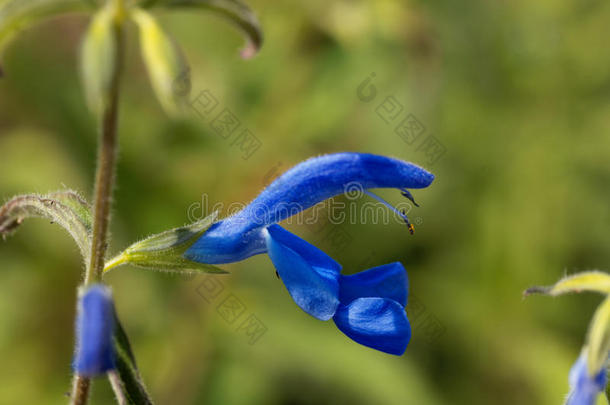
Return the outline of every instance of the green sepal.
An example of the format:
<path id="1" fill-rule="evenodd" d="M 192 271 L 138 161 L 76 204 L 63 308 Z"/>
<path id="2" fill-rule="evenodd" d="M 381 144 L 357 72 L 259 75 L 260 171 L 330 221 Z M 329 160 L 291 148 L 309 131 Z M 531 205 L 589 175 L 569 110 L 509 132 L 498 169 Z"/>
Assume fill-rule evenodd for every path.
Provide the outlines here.
<path id="1" fill-rule="evenodd" d="M 0 53 L 2 53 L 7 44 L 21 31 L 28 28 L 46 18 L 70 12 L 79 12 L 91 9 L 91 5 L 82 0 L 7 0 L 3 2 L 0 0 Z"/>
<path id="2" fill-rule="evenodd" d="M 113 343 L 115 351 L 116 369 L 117 375 L 120 382 L 120 392 L 117 393 L 117 397 L 124 398 L 126 403 L 130 405 L 152 405 L 153 402 L 149 395 L 138 370 L 135 358 L 128 337 L 119 320 L 115 310 L 114 318 L 115 322 Z"/>
<path id="3" fill-rule="evenodd" d="M 35 194 L 16 196 L 0 207 L 0 235 L 6 236 L 15 231 L 24 219 L 31 217 L 39 217 L 48 219 L 64 228 L 72 237 L 78 246 L 86 264 L 89 260 L 91 249 L 92 218 L 89 205 L 79 194 L 70 190 L 41 195 Z"/>
<path id="4" fill-rule="evenodd" d="M 191 273 L 195 272 L 214 273 L 228 273 L 217 267 L 207 264 L 195 262 L 187 259 L 183 256 L 186 251 L 216 220 L 218 213 L 214 212 L 206 218 L 186 226 L 169 230 L 149 237 L 141 241 L 134 243 L 113 259 L 107 262 L 104 271 L 105 272 L 124 264 L 130 264 L 134 266 L 148 269 L 171 272 Z"/>
<path id="5" fill-rule="evenodd" d="M 179 113 L 187 103 L 191 88 L 190 71 L 188 64 L 178 44 L 167 35 L 153 16 L 147 12 L 140 9 L 135 8 L 130 11 L 130 15 L 137 25 L 140 33 L 140 46 L 143 60 L 146 66 L 153 89 L 159 101 L 166 112 L 171 115 Z"/>
<path id="6" fill-rule="evenodd" d="M 149 0 L 142 3 L 142 7 L 158 6 L 170 8 L 187 8 L 207 10 L 211 11 L 227 19 L 238 27 L 243 33 L 247 41 L 246 45 L 241 52 L 241 56 L 245 59 L 255 56 L 261 48 L 263 41 L 263 32 L 259 21 L 255 14 L 248 5 L 239 0 Z"/>
<path id="7" fill-rule="evenodd" d="M 588 350 L 587 351 L 587 364 L 589 375 L 596 375 L 606 364 L 610 349 L 610 295 L 599 305 L 590 323 L 587 341 Z"/>
<path id="8" fill-rule="evenodd" d="M 555 296 L 567 293 L 577 293 L 585 291 L 596 292 L 604 294 L 610 294 L 610 274 L 599 271 L 588 271 L 575 274 L 564 278 L 552 286 L 543 287 L 539 286 L 529 288 L 523 293 L 526 295 L 534 294 L 538 293 Z"/>
<path id="9" fill-rule="evenodd" d="M 118 44 L 119 24 L 123 17 L 122 10 L 117 9 L 113 2 L 109 2 L 94 14 L 84 36 L 80 56 L 80 67 L 83 86 L 88 107 L 95 113 L 100 115 L 105 107 L 109 102 L 110 89 L 113 83 L 115 68 L 118 62 L 116 58 Z"/>
<path id="10" fill-rule="evenodd" d="M 527 295 L 539 293 L 554 296 L 569 293 L 577 293 L 585 291 L 604 294 L 607 297 L 597 309 L 590 323 L 587 339 L 586 348 L 587 365 L 588 373 L 592 376 L 596 375 L 602 368 L 606 366 L 610 349 L 610 274 L 599 271 L 588 271 L 575 274 L 564 278 L 551 286 L 542 287 L 538 286 L 527 289 L 523 294 Z"/>

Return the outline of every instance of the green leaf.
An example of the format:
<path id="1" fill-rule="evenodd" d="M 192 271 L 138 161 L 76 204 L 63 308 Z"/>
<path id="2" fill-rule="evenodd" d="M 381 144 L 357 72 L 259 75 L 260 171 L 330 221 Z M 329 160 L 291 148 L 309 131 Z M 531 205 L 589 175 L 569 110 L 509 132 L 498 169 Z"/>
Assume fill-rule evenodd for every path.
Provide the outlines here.
<path id="1" fill-rule="evenodd" d="M 90 255 L 92 223 L 90 208 L 86 201 L 75 192 L 69 190 L 43 195 L 21 195 L 10 200 L 0 208 L 0 235 L 5 236 L 14 231 L 27 217 L 40 217 L 49 219 L 54 223 L 58 224 L 68 231 L 77 244 L 86 263 L 88 262 Z"/>
<path id="2" fill-rule="evenodd" d="M 241 56 L 245 59 L 253 57 L 261 48 L 263 41 L 263 35 L 261 26 L 254 12 L 244 3 L 238 0 L 151 0 L 146 5 L 158 5 L 170 8 L 187 8 L 209 10 L 216 13 L 234 23 L 244 34 L 247 42 L 245 47 L 241 52 Z"/>
<path id="3" fill-rule="evenodd" d="M 125 264 L 129 264 L 143 268 L 162 271 L 187 273 L 194 272 L 217 273 L 226 273 L 226 271 L 212 265 L 191 261 L 183 257 L 184 252 L 213 224 L 217 217 L 217 212 L 214 213 L 201 220 L 186 226 L 169 230 L 149 237 L 133 244 L 116 257 L 106 263 L 104 272 Z"/>
<path id="4" fill-rule="evenodd" d="M 606 294 L 610 294 L 610 275 L 604 272 L 598 271 L 588 271 L 579 273 L 566 277 L 555 284 L 551 286 L 543 287 L 538 286 L 529 288 L 525 291 L 525 295 L 528 295 L 538 293 L 555 296 L 567 293 L 576 293 L 584 291 L 591 291 Z"/>
<path id="5" fill-rule="evenodd" d="M 139 373 L 136 362 L 128 337 L 119 320 L 115 309 L 115 320 L 114 337 L 113 341 L 116 355 L 117 374 L 120 387 L 118 387 L 117 397 L 125 399 L 127 404 L 134 405 L 152 405 L 153 403 L 150 397 Z M 113 383 L 113 388 L 117 389 Z M 112 376 L 110 376 L 111 380 L 112 383 Z"/>
<path id="6" fill-rule="evenodd" d="M 151 82 L 156 95 L 163 108 L 170 114 L 176 114 L 184 106 L 190 92 L 191 85 L 190 80 L 190 71 L 184 55 L 176 43 L 168 36 L 164 32 L 152 15 L 140 9 L 132 9 L 131 16 L 139 27 L 142 56 L 148 71 Z"/>
<path id="7" fill-rule="evenodd" d="M 587 361 L 588 371 L 590 375 L 595 375 L 605 366 L 610 349 L 610 296 L 608 296 L 597 309 L 590 324 L 588 335 L 588 342 Z"/>
<path id="8" fill-rule="evenodd" d="M 48 17 L 52 17 L 64 13 L 85 11 L 91 8 L 85 1 L 81 0 L 7 0 L 0 3 L 0 53 L 4 50 L 6 46 L 20 31 L 33 25 Z"/>
<path id="9" fill-rule="evenodd" d="M 109 101 L 110 90 L 114 77 L 115 67 L 118 62 L 115 58 L 116 54 L 118 29 L 117 21 L 118 15 L 114 5 L 109 3 L 101 9 L 94 15 L 84 36 L 80 57 L 81 74 L 87 103 L 90 109 L 96 114 L 100 114 Z"/>

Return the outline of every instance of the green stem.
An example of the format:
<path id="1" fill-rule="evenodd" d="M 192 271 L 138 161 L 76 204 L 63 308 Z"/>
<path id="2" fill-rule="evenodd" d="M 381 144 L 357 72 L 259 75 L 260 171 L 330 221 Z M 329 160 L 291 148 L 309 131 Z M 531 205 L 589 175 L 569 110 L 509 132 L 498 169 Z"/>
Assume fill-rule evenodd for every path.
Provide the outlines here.
<path id="1" fill-rule="evenodd" d="M 100 281 L 103 272 L 105 256 L 108 244 L 108 231 L 110 219 L 110 208 L 114 183 L 117 148 L 117 140 L 118 108 L 120 84 L 120 79 L 122 71 L 124 44 L 122 23 L 118 21 L 116 28 L 116 50 L 114 71 L 110 88 L 110 95 L 108 104 L 104 110 L 101 122 L 100 147 L 98 158 L 95 187 L 94 216 L 92 239 L 91 260 L 85 276 L 85 285 Z"/>
<path id="2" fill-rule="evenodd" d="M 86 271 L 84 283 L 86 285 L 100 281 L 103 271 L 108 242 L 108 233 L 110 218 L 110 209 L 115 176 L 115 169 L 117 150 L 118 116 L 118 109 L 122 69 L 124 53 L 124 36 L 122 20 L 123 15 L 122 9 L 117 13 L 116 30 L 116 45 L 115 64 L 109 91 L 108 103 L 103 112 L 100 129 L 100 140 L 95 185 L 94 216 L 91 253 L 91 260 Z M 71 405 L 86 405 L 88 401 L 91 382 L 91 378 L 75 375 L 73 382 L 73 388 L 71 398 Z M 119 1 L 119 6 L 123 2 Z"/>

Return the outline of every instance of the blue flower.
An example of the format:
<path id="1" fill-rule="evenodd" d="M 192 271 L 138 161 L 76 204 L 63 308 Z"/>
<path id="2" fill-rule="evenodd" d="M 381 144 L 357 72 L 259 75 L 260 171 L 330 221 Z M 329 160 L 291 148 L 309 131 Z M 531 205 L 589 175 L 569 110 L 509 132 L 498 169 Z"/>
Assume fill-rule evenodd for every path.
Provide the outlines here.
<path id="1" fill-rule="evenodd" d="M 77 374 L 88 377 L 97 376 L 115 368 L 115 360 L 113 344 L 114 314 L 114 308 L 110 288 L 98 284 L 87 288 L 81 295 L 79 299 L 76 326 L 76 353 L 73 365 L 74 370 Z"/>
<path id="2" fill-rule="evenodd" d="M 566 405 L 594 405 L 599 394 L 604 390 L 607 383 L 607 373 L 604 366 L 596 375 L 592 376 L 588 373 L 586 357 L 584 350 L 583 352 L 570 371 L 569 380 L 571 389 L 567 400 Z"/>
<path id="3" fill-rule="evenodd" d="M 404 213 L 399 212 L 382 199 L 370 192 L 370 188 L 398 188 L 404 197 L 414 200 L 407 188 L 425 188 L 433 181 L 434 176 L 416 165 L 389 157 L 358 153 L 339 153 L 312 158 L 295 166 L 273 182 L 241 211 L 212 225 L 184 254 L 187 259 L 208 264 L 223 264 L 242 260 L 256 254 L 267 253 L 295 303 L 307 313 L 320 320 L 333 320 L 339 329 L 358 343 L 392 354 L 403 354 L 412 333 L 404 310 L 408 287 L 406 272 L 400 263 L 392 263 L 349 276 L 341 276 L 341 266 L 319 249 L 282 228 L 277 223 L 320 202 L 345 192 L 355 186 L 357 191 L 370 195 L 385 204 L 403 219 L 412 231 L 412 227 Z"/>

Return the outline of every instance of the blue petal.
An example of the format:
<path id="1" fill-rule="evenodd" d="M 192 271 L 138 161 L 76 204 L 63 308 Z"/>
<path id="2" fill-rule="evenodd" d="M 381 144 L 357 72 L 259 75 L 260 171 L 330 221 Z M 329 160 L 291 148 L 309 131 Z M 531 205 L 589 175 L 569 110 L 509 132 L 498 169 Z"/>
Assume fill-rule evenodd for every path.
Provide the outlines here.
<path id="1" fill-rule="evenodd" d="M 361 344 L 386 353 L 397 355 L 402 355 L 406 349 L 411 337 L 411 328 L 403 307 L 397 302 L 389 299 L 379 298 L 359 298 L 346 305 L 340 305 L 334 317 L 334 321 L 339 329 L 353 340 Z"/>
<path id="2" fill-rule="evenodd" d="M 341 276 L 340 281 L 340 300 L 342 304 L 348 304 L 355 299 L 365 297 L 376 297 L 387 298 L 395 301 L 404 307 L 406 306 L 408 293 L 408 282 L 407 273 L 401 263 L 396 262 L 372 268 L 352 275 L 345 276 Z"/>
<path id="3" fill-rule="evenodd" d="M 114 312 L 110 288 L 98 284 L 90 287 L 82 294 L 79 300 L 76 324 L 76 353 L 73 366 L 76 373 L 87 377 L 91 377 L 102 374 L 115 368 L 113 342 Z"/>
<path id="4" fill-rule="evenodd" d="M 296 304 L 306 312 L 319 320 L 329 320 L 334 315 L 339 304 L 339 285 L 338 280 L 340 272 L 340 265 L 320 250 L 277 225 L 272 225 L 267 230 L 267 239 L 268 253 L 282 280 Z"/>
<path id="5" fill-rule="evenodd" d="M 569 378 L 571 389 L 566 405 L 594 405 L 599 394 L 604 390 L 607 383 L 606 369 L 603 368 L 593 377 L 588 374 L 586 359 L 584 352 L 583 352 L 572 368 L 570 372 Z"/>
<path id="6" fill-rule="evenodd" d="M 219 222 L 216 226 L 210 229 L 197 241 L 192 245 L 185 255 L 189 259 L 211 264 L 218 264 L 242 260 L 254 254 L 264 253 L 264 239 L 261 229 L 269 225 L 277 223 L 325 200 L 349 190 L 356 193 L 372 188 L 424 188 L 431 184 L 434 178 L 432 174 L 414 164 L 388 157 L 362 153 L 338 153 L 312 158 L 295 166 L 274 181 L 240 212 Z"/>
<path id="7" fill-rule="evenodd" d="M 201 263 L 212 264 L 219 264 L 230 263 L 243 260 L 254 255 L 268 252 L 263 231 L 264 228 L 256 228 L 249 230 L 245 230 L 242 225 L 236 222 L 227 223 L 227 219 L 214 224 L 190 247 L 185 251 L 184 256 L 186 259 Z"/>

